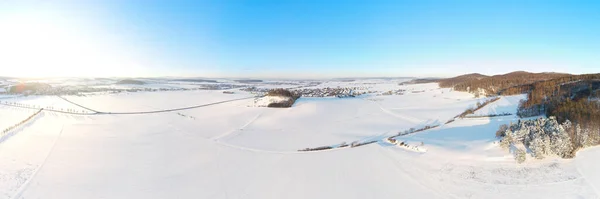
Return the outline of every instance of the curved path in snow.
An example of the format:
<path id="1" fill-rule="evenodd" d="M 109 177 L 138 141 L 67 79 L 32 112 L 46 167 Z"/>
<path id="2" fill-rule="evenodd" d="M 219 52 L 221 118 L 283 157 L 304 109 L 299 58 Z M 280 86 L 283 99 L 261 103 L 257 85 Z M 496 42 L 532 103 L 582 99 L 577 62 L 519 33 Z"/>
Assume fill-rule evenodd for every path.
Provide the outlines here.
<path id="1" fill-rule="evenodd" d="M 377 105 L 380 109 L 383 112 L 393 117 L 405 120 L 412 123 L 417 124 L 423 122 L 423 120 L 420 120 L 416 118 L 405 115 L 398 114 L 391 111 L 385 108 L 378 103 L 374 101 L 369 100 L 365 100 Z"/>
<path id="2" fill-rule="evenodd" d="M 46 163 L 48 159 L 52 153 L 64 129 L 64 125 L 63 124 L 59 133 L 55 138 L 48 152 L 40 165 L 36 167 L 32 174 L 27 179 L 19 188 L 16 193 L 16 194 L 11 197 L 11 199 L 16 199 L 21 198 L 24 192 L 28 187 L 30 183 L 35 177 L 36 175 L 39 171 Z"/>
<path id="3" fill-rule="evenodd" d="M 226 103 L 236 101 L 244 100 L 253 98 L 255 97 L 244 97 L 246 98 L 241 98 L 235 99 L 216 102 L 205 104 L 187 107 L 171 109 L 158 110 L 150 111 L 125 112 L 105 112 L 85 113 L 77 113 L 55 110 L 47 109 L 43 109 L 43 111 L 54 112 L 75 115 L 109 115 L 107 114 L 114 115 L 125 115 L 130 114 L 128 115 L 137 114 L 147 114 L 158 113 L 171 112 L 185 110 L 199 108 L 214 105 Z M 18 106 L 14 105 L 6 104 L 0 104 L 1 105 L 21 108 L 30 109 L 34 109 L 38 110 L 38 108 Z M 81 107 L 89 110 L 93 110 L 94 109 L 89 109 L 82 106 Z"/>
<path id="4" fill-rule="evenodd" d="M 180 108 L 170 109 L 160 110 L 150 111 L 130 112 L 101 112 L 97 114 L 114 114 L 112 115 L 119 114 L 123 115 L 126 114 L 145 114 L 160 113 L 178 111 L 192 109 L 203 107 L 220 104 L 236 101 L 244 100 L 253 98 L 255 97 L 244 97 L 246 98 L 241 98 L 229 100 L 222 101 L 206 104 L 194 106 Z"/>

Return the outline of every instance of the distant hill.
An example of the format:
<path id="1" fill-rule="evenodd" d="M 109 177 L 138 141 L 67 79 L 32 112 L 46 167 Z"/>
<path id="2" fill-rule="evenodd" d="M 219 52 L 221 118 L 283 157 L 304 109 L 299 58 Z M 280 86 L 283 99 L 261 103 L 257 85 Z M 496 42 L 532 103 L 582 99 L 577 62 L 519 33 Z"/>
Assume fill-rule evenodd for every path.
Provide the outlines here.
<path id="1" fill-rule="evenodd" d="M 591 74 L 575 75 L 560 73 L 531 73 L 523 71 L 517 71 L 501 75 L 487 76 L 475 74 L 466 75 L 445 79 L 439 81 L 440 87 L 452 88 L 458 91 L 466 91 L 474 93 L 484 90 L 487 95 L 504 95 L 527 94 L 527 99 L 521 102 L 517 111 L 518 116 L 523 117 L 530 117 L 542 115 L 549 116 L 555 116 L 560 124 L 568 120 L 573 123 L 572 127 L 578 126 L 576 128 L 567 128 L 568 135 L 571 139 L 575 151 L 586 146 L 600 145 L 600 73 L 596 74 Z"/>
<path id="2" fill-rule="evenodd" d="M 256 80 L 252 79 L 248 79 L 246 80 L 234 80 L 235 82 L 242 83 L 260 83 L 264 81 L 262 80 Z"/>
<path id="3" fill-rule="evenodd" d="M 412 80 L 400 83 L 400 85 L 413 84 L 418 84 L 429 83 L 438 82 L 443 79 L 439 78 L 420 78 L 418 79 L 412 79 Z"/>
<path id="4" fill-rule="evenodd" d="M 473 92 L 484 91 L 488 94 L 500 94 L 507 91 L 507 89 L 517 86 L 534 83 L 535 82 L 557 78 L 571 76 L 570 74 L 554 73 L 533 73 L 522 71 L 516 71 L 509 73 L 500 75 L 488 76 L 476 73 L 459 76 L 440 80 L 439 83 L 440 87 L 449 88 L 459 91 Z M 506 94 L 513 94 L 522 93 L 523 91 L 519 90 Z"/>
<path id="5" fill-rule="evenodd" d="M 444 87 L 448 86 L 455 85 L 466 82 L 481 80 L 482 79 L 490 77 L 488 76 L 477 73 L 470 73 L 472 74 L 467 74 L 458 76 L 451 78 L 443 79 L 439 80 L 440 86 L 444 86 Z"/>
<path id="6" fill-rule="evenodd" d="M 34 83 L 22 83 L 15 85 L 11 86 L 7 89 L 9 93 L 17 94 L 28 93 L 35 93 L 43 91 L 45 91 L 51 88 L 51 86 L 49 84 L 33 82 Z"/>
<path id="7" fill-rule="evenodd" d="M 175 79 L 172 81 L 188 82 L 206 83 L 216 83 L 219 81 L 214 80 L 198 79 Z"/>
<path id="8" fill-rule="evenodd" d="M 108 81 L 112 80 L 114 79 L 106 78 L 93 78 L 93 80 Z"/>
<path id="9" fill-rule="evenodd" d="M 119 85 L 126 84 L 139 85 L 143 85 L 147 83 L 144 82 L 139 80 L 129 79 L 123 79 L 125 80 L 121 80 L 115 83 Z"/>

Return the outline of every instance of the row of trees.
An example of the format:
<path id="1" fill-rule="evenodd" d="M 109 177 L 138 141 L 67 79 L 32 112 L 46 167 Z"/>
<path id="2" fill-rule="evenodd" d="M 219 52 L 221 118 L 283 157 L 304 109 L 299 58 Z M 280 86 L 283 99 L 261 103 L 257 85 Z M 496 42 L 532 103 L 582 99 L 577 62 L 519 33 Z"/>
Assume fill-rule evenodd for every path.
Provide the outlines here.
<path id="1" fill-rule="evenodd" d="M 39 110 L 25 119 L 18 123 L 11 126 L 7 128 L 2 130 L 2 135 L 0 137 L 2 137 L 12 130 L 24 124 L 29 121 L 40 113 L 44 109 L 41 109 Z"/>
<path id="2" fill-rule="evenodd" d="M 351 143 L 350 144 L 350 145 L 346 144 L 346 142 L 341 143 L 340 145 L 336 147 L 330 146 L 325 146 L 312 148 L 308 148 L 297 150 L 300 151 L 312 151 L 327 150 L 337 148 L 341 148 L 349 146 L 353 148 L 353 147 L 357 147 L 375 143 L 378 141 L 376 140 L 370 140 L 372 141 L 367 141 L 363 142 L 355 141 Z M 396 144 L 396 140 L 395 137 L 400 136 L 402 136 L 427 130 L 430 129 L 438 127 L 440 125 L 427 125 L 425 126 L 417 129 L 413 128 L 408 129 L 404 131 L 398 132 L 396 135 L 386 138 L 389 142 Z M 401 146 L 406 145 L 403 143 L 404 144 L 399 146 Z M 423 145 L 423 143 L 420 144 Z"/>
<path id="3" fill-rule="evenodd" d="M 412 128 L 399 132 L 395 135 L 391 137 L 388 137 L 393 139 L 394 137 L 407 135 L 423 131 L 434 128 L 441 126 L 439 125 L 427 125 L 421 128 L 417 128 L 419 129 Z"/>
<path id="4" fill-rule="evenodd" d="M 0 101 L 0 104 L 2 104 L 10 106 L 26 108 L 30 108 L 40 109 L 43 108 L 39 105 L 26 104 L 22 103 L 7 101 Z M 84 110 L 80 110 L 69 108 L 56 108 L 52 106 L 45 106 L 44 109 L 56 111 L 71 113 L 86 113 L 86 111 Z"/>
<path id="5" fill-rule="evenodd" d="M 501 113 L 485 115 L 477 115 L 469 116 L 465 116 L 465 118 L 487 118 L 492 117 L 507 116 L 512 115 L 512 113 L 508 113 L 504 112 L 506 113 Z"/>
<path id="6" fill-rule="evenodd" d="M 342 142 L 339 146 L 324 146 L 312 148 L 299 149 L 298 151 L 313 151 L 328 150 L 336 148 L 341 148 L 348 147 L 348 146 L 352 148 L 370 144 L 378 142 L 376 141 L 378 140 L 374 140 L 370 141 L 366 141 L 364 142 L 355 141 L 349 144 L 349 146 L 346 142 Z"/>
<path id="7" fill-rule="evenodd" d="M 477 102 L 475 107 L 473 108 L 469 108 L 462 113 L 455 117 L 457 118 L 461 118 L 467 116 L 465 115 L 473 114 L 478 110 L 479 110 L 485 106 L 489 104 L 499 100 L 501 98 L 497 97 L 492 97 L 494 98 L 487 99 L 482 102 Z"/>
<path id="8" fill-rule="evenodd" d="M 0 104 L 3 104 L 17 107 L 32 108 L 40 108 L 40 106 L 38 105 L 25 104 L 16 102 L 6 101 L 0 101 Z"/>

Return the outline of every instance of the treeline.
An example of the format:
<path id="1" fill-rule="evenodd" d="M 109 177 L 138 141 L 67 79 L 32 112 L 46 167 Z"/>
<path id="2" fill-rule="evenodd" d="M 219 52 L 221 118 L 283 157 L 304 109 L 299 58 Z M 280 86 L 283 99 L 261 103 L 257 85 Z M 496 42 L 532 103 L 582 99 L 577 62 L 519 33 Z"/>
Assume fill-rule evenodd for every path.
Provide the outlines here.
<path id="1" fill-rule="evenodd" d="M 558 78 L 572 76 L 568 74 L 554 73 L 531 73 L 522 71 L 518 71 L 501 75 L 487 76 L 479 74 L 471 74 L 440 80 L 439 83 L 440 87 L 447 88 L 452 88 L 457 91 L 474 92 L 479 90 L 483 90 L 489 95 L 509 95 L 520 94 L 528 91 L 529 87 L 526 85 L 541 81 Z"/>
<path id="2" fill-rule="evenodd" d="M 593 74 L 591 75 L 579 75 L 566 78 L 555 79 L 536 83 L 532 85 L 533 89 L 528 94 L 528 99 L 521 102 L 517 112 L 520 117 L 528 117 L 542 115 L 551 116 L 555 116 L 560 123 L 569 120 L 582 128 L 595 132 L 600 131 L 600 74 Z"/>
<path id="3" fill-rule="evenodd" d="M 280 88 L 276 89 L 272 89 L 268 91 L 266 95 L 269 96 L 281 96 L 288 97 L 297 98 L 301 97 L 297 94 L 288 90 Z"/>
<path id="4" fill-rule="evenodd" d="M 584 98 L 588 96 L 599 96 L 598 88 L 600 87 L 600 74 L 588 74 L 584 75 L 575 75 L 538 82 L 523 86 L 529 88 L 526 92 L 522 92 L 528 94 L 528 101 L 523 105 L 529 106 L 543 103 L 553 99 L 562 101 L 568 98 L 575 99 Z"/>

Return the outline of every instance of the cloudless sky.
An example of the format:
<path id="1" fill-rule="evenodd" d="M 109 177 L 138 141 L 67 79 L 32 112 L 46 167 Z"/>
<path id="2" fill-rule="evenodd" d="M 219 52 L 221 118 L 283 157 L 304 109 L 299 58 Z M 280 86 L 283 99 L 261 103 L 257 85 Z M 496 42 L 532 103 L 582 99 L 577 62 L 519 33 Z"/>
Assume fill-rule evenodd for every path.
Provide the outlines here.
<path id="1" fill-rule="evenodd" d="M 600 1 L 472 0 L 458 0 L 336 1 L 332 0 L 264 1 L 259 0 L 137 1 L 116 0 L 95 1 L 0 1 L 0 75 L 33 76 L 166 76 L 253 77 L 330 77 L 353 76 L 450 76 L 474 72 L 493 74 L 522 70 L 537 72 L 547 71 L 577 73 L 600 73 Z"/>

